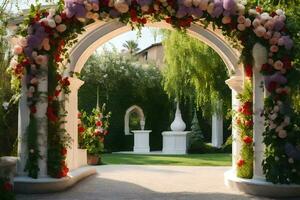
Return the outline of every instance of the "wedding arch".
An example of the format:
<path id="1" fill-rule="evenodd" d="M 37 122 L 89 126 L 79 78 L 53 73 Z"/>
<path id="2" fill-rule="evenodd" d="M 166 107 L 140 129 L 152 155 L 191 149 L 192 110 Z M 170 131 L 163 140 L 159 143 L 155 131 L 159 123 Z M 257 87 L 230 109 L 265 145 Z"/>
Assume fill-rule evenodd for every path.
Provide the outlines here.
<path id="1" fill-rule="evenodd" d="M 132 28 L 140 29 L 143 25 L 179 29 L 203 41 L 213 48 L 223 59 L 232 77 L 226 82 L 232 90 L 233 100 L 233 108 L 236 112 L 233 122 L 233 157 L 232 172 L 239 177 L 252 180 L 264 180 L 268 182 L 285 184 L 300 183 L 300 152 L 299 147 L 300 135 L 294 129 L 294 120 L 289 99 L 291 78 L 294 71 L 293 64 L 293 43 L 292 36 L 285 24 L 287 20 L 284 12 L 279 9 L 270 13 L 265 12 L 259 7 L 252 9 L 241 1 L 231 0 L 79 0 L 64 0 L 53 8 L 44 9 L 39 6 L 32 6 L 29 14 L 21 25 L 18 34 L 18 41 L 13 50 L 15 55 L 9 69 L 13 77 L 12 84 L 21 94 L 19 118 L 18 175 L 41 179 L 45 177 L 62 178 L 68 175 L 69 170 L 75 170 L 84 164 L 79 160 L 84 158 L 84 152 L 79 152 L 77 145 L 77 92 L 83 82 L 77 77 L 86 60 L 97 47 L 112 38 Z"/>

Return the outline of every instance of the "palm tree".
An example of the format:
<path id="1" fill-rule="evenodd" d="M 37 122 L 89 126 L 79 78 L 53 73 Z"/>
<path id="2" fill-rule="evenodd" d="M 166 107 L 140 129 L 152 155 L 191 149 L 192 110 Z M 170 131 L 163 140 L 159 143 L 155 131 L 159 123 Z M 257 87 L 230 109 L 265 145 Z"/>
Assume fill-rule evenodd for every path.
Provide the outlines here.
<path id="1" fill-rule="evenodd" d="M 124 49 L 125 47 L 126 49 L 130 54 L 131 55 L 132 55 L 140 50 L 138 47 L 138 43 L 136 41 L 132 40 L 130 40 L 126 41 L 123 45 Z"/>

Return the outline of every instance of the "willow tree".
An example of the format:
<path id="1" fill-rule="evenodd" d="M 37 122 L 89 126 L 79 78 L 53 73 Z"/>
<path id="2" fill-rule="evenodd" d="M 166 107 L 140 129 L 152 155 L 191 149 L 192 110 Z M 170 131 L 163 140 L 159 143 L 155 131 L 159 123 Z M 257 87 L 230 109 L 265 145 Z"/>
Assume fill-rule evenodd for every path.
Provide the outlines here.
<path id="1" fill-rule="evenodd" d="M 164 37 L 163 44 L 165 52 L 165 59 L 166 67 L 164 71 L 164 78 L 163 82 L 165 91 L 169 94 L 170 97 L 194 101 L 198 108 L 200 108 L 205 116 L 214 113 L 222 112 L 222 109 L 218 105 L 222 101 L 224 106 L 223 109 L 227 109 L 230 105 L 231 99 L 231 94 L 229 88 L 224 82 L 228 77 L 228 73 L 225 65 L 217 53 L 212 49 L 197 39 L 189 37 L 188 35 L 182 32 L 174 31 L 163 31 Z"/>

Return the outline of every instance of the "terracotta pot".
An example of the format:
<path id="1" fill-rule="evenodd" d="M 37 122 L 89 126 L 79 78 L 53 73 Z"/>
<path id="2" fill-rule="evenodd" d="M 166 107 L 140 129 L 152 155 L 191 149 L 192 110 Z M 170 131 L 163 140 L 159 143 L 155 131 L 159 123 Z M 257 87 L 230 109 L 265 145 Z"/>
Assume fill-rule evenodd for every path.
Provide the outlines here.
<path id="1" fill-rule="evenodd" d="M 94 155 L 88 154 L 87 157 L 87 161 L 88 165 L 97 165 L 101 163 L 101 159 L 99 155 Z"/>

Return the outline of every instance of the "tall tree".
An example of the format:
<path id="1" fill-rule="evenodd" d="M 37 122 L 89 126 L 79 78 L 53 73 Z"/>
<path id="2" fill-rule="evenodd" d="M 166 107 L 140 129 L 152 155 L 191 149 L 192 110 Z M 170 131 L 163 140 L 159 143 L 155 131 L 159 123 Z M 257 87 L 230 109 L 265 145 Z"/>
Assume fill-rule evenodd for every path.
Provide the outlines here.
<path id="1" fill-rule="evenodd" d="M 133 54 L 138 52 L 140 50 L 138 46 L 138 43 L 136 41 L 132 40 L 130 40 L 126 41 L 123 45 L 124 49 L 125 47 L 126 49 L 130 54 L 130 55 L 134 55 Z"/>
<path id="2" fill-rule="evenodd" d="M 172 31 L 164 31 L 164 39 L 163 43 L 165 51 L 166 70 L 164 72 L 164 87 L 167 93 L 171 96 L 182 99 L 190 99 L 194 100 L 198 107 L 202 109 L 204 115 L 208 115 L 212 113 L 221 112 L 221 110 L 216 110 L 217 106 L 214 106 L 222 99 L 226 110 L 230 105 L 230 91 L 224 82 L 228 77 L 225 65 L 217 53 L 205 44 L 194 38 L 189 37 L 186 33 Z"/>

